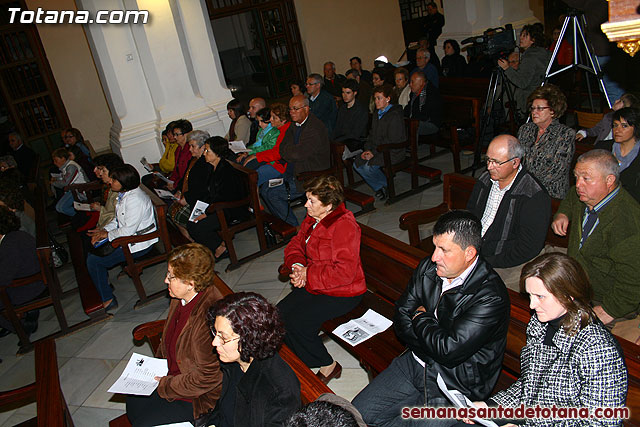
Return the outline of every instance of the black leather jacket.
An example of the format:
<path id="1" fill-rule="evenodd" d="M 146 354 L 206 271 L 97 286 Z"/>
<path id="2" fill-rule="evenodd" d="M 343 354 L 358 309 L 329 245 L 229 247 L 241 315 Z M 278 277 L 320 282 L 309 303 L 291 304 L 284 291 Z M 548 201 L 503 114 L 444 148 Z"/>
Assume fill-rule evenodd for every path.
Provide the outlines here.
<path id="1" fill-rule="evenodd" d="M 453 388 L 459 390 L 473 401 L 484 400 L 489 396 L 499 376 L 505 348 L 510 312 L 510 301 L 504 282 L 480 256 L 475 267 L 463 284 L 446 292 L 441 297 L 442 281 L 436 274 L 436 264 L 426 257 L 416 269 L 403 295 L 397 300 L 394 324 L 397 335 L 425 364 L 425 390 L 427 402 L 434 398 L 444 397 L 436 384 L 437 373 L 441 374 L 449 389 Z M 419 306 L 425 307 L 426 312 L 413 318 Z M 437 318 L 433 315 L 437 307 Z"/>

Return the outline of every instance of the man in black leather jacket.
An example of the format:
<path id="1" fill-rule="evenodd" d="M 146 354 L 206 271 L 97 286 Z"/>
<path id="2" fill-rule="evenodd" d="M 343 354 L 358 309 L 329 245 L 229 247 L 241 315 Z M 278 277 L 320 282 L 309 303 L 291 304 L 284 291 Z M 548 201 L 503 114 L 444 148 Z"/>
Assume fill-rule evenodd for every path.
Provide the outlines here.
<path id="1" fill-rule="evenodd" d="M 399 356 L 354 399 L 353 403 L 369 426 L 390 426 L 402 423 L 402 408 L 416 406 L 452 406 L 438 388 L 436 380 L 439 373 L 449 389 L 457 389 L 473 401 L 484 399 L 489 396 L 499 376 L 505 347 L 510 311 L 510 302 L 504 282 L 478 254 L 481 242 L 481 222 L 469 211 L 451 211 L 441 216 L 433 228 L 435 251 L 431 258 L 424 259 L 417 268 L 403 295 L 396 302 L 395 329 L 398 336 L 408 347 L 408 351 Z M 419 425 L 455 425 L 456 420 L 427 420 Z"/>

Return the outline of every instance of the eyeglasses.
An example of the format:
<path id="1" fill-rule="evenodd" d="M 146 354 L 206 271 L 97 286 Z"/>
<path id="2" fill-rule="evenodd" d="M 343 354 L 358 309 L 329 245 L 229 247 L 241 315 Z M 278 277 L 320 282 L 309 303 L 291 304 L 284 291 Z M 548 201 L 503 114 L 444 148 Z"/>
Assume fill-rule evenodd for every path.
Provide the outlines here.
<path id="1" fill-rule="evenodd" d="M 177 276 L 172 275 L 168 272 L 167 271 L 166 278 L 167 280 L 172 281 L 177 278 L 175 277 Z"/>
<path id="2" fill-rule="evenodd" d="M 241 338 L 239 336 L 234 338 L 228 339 L 225 340 L 213 327 L 210 327 L 210 328 L 214 341 L 216 338 L 217 337 L 223 345 L 225 345 L 233 341 L 238 340 Z"/>
<path id="3" fill-rule="evenodd" d="M 493 164 L 495 166 L 500 166 L 517 158 L 518 157 L 513 157 L 509 159 L 501 162 L 497 160 L 493 159 L 488 159 L 486 160 L 487 166 L 489 166 Z"/>
<path id="4" fill-rule="evenodd" d="M 300 107 L 289 107 L 289 111 L 297 111 L 304 108 L 307 108 L 307 106 L 302 106 Z"/>
<path id="5" fill-rule="evenodd" d="M 308 82 L 304 85 L 307 86 L 311 86 L 316 85 L 321 83 L 318 82 Z"/>
<path id="6" fill-rule="evenodd" d="M 531 112 L 536 111 L 540 112 L 546 109 L 550 109 L 550 107 L 549 106 L 541 107 L 543 106 L 533 107 L 533 106 L 529 108 Z"/>

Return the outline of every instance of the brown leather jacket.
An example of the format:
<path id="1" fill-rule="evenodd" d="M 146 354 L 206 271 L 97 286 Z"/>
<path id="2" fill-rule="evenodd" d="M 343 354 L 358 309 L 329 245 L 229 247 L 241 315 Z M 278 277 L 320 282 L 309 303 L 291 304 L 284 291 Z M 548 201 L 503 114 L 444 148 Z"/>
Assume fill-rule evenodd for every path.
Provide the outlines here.
<path id="1" fill-rule="evenodd" d="M 179 398 L 192 400 L 195 420 L 214 408 L 221 393 L 222 375 L 219 364 L 218 356 L 211 344 L 212 338 L 206 315 L 208 309 L 223 296 L 213 284 L 203 291 L 204 294 L 192 311 L 189 318 L 176 343 L 176 353 L 177 361 L 181 374 L 176 376 L 166 376 L 161 379 L 157 390 L 160 397 L 172 401 Z M 171 320 L 177 308 L 181 303 L 179 299 L 172 299 L 169 312 L 163 333 L 163 337 L 156 356 L 166 358 L 167 351 L 165 347 L 164 337 Z"/>

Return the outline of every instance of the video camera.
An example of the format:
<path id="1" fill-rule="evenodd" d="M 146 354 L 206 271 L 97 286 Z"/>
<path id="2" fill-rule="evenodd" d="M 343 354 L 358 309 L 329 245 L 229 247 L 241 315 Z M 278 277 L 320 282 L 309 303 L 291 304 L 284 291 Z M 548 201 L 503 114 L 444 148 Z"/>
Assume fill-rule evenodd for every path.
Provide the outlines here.
<path id="1" fill-rule="evenodd" d="M 461 41 L 461 44 L 468 46 L 463 46 L 474 60 L 483 56 L 494 61 L 500 58 L 505 58 L 516 46 L 516 36 L 512 24 L 508 24 L 504 27 L 490 28 L 484 31 L 482 36 L 478 36 L 470 37 Z"/>

